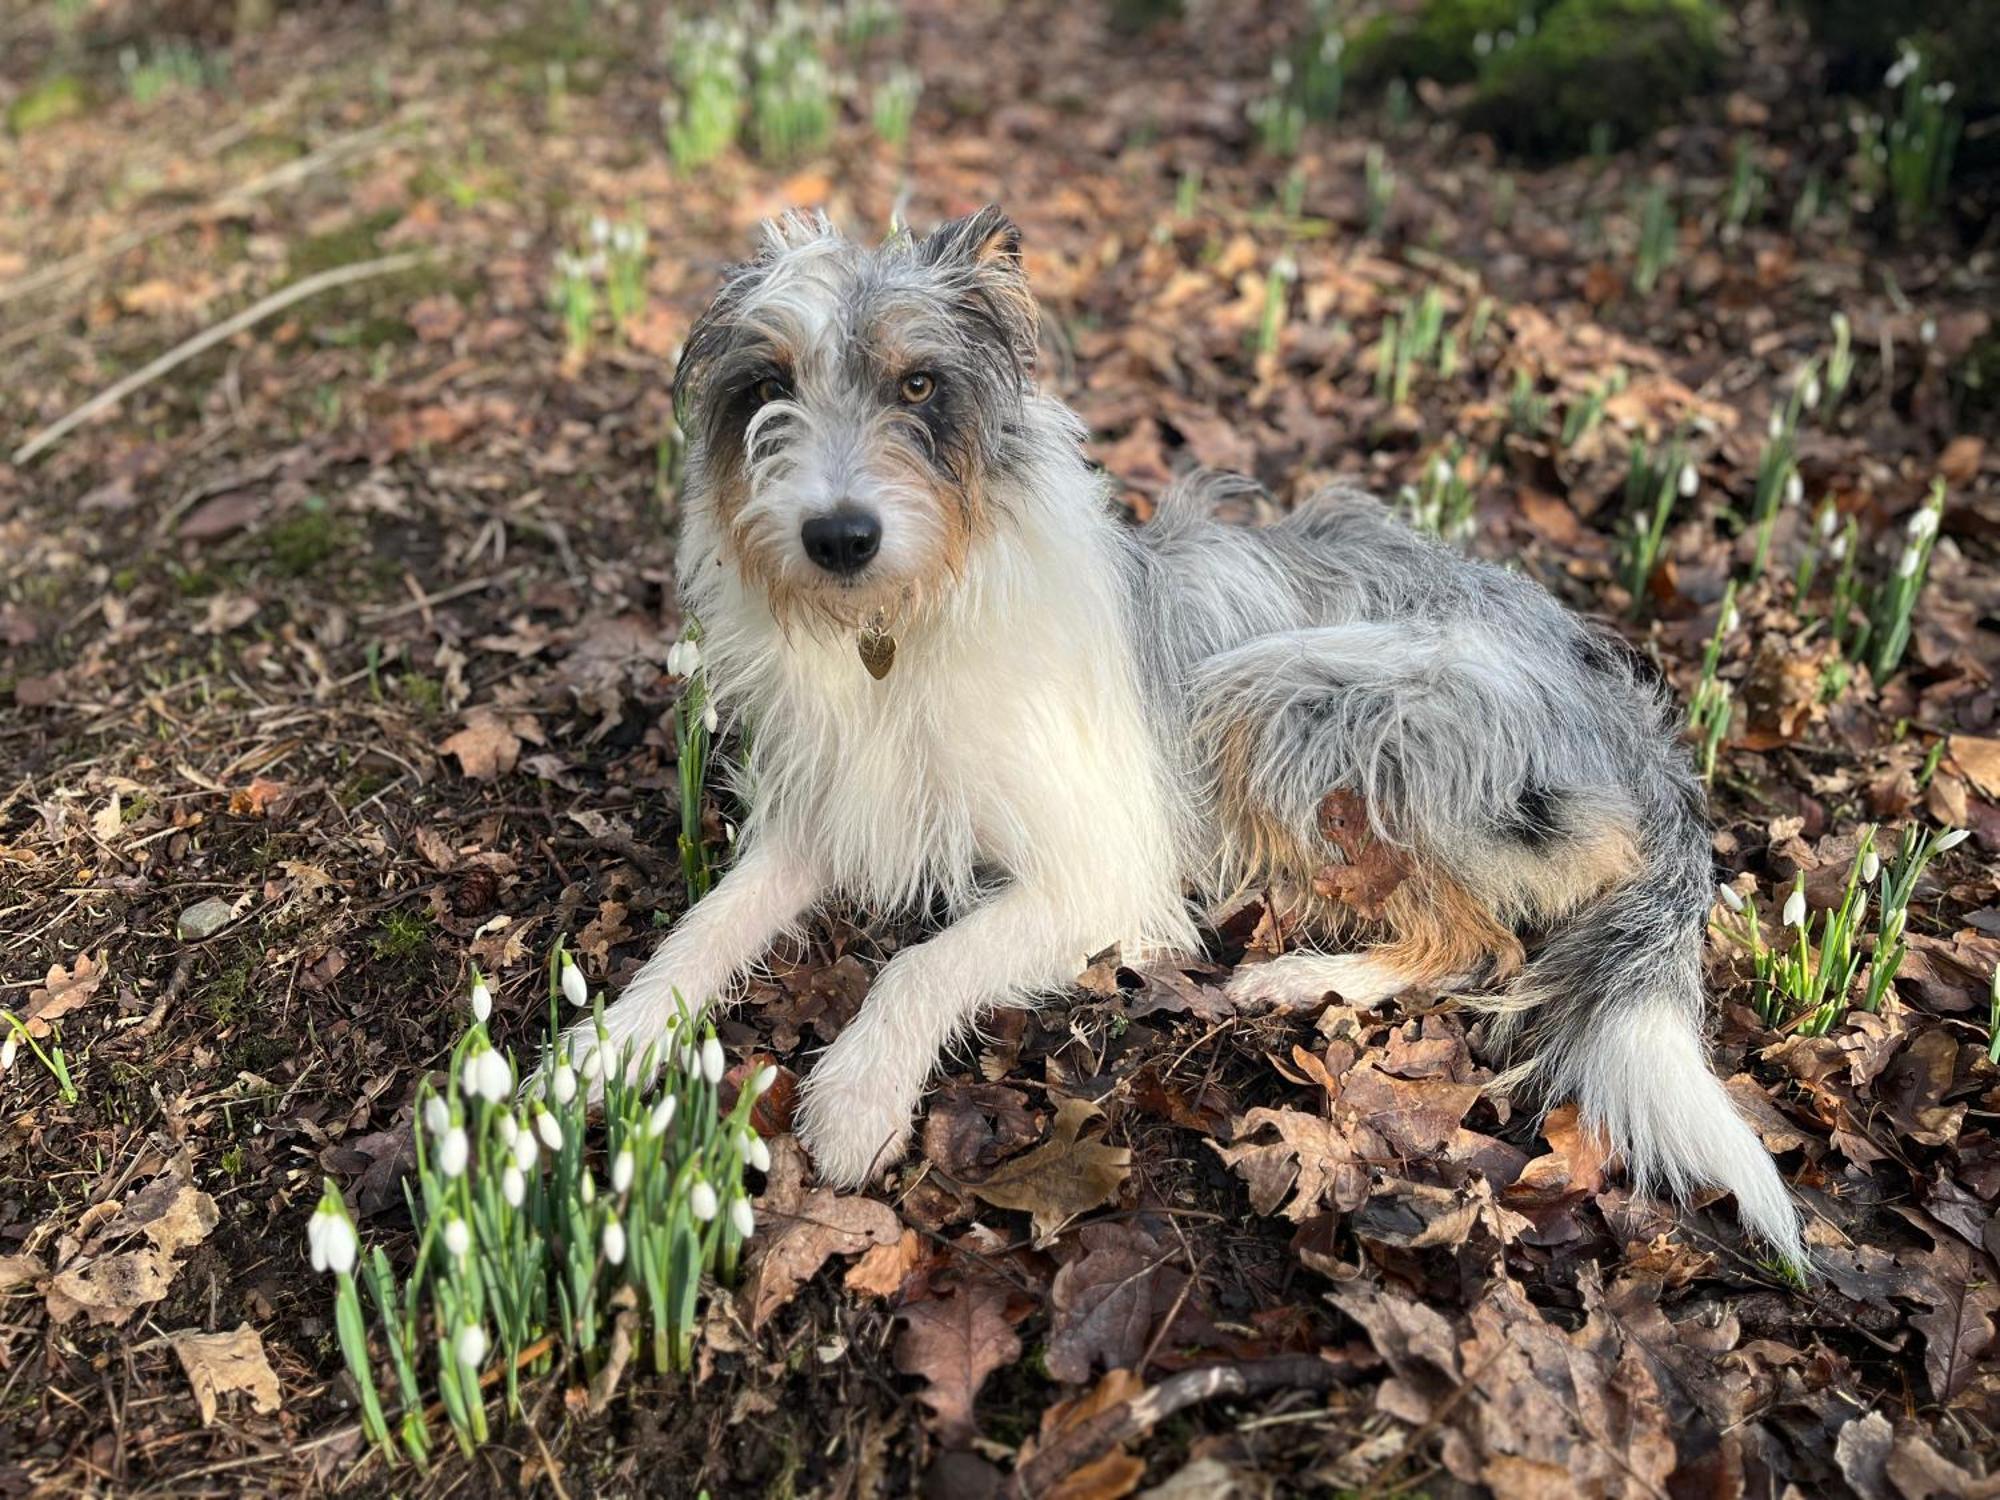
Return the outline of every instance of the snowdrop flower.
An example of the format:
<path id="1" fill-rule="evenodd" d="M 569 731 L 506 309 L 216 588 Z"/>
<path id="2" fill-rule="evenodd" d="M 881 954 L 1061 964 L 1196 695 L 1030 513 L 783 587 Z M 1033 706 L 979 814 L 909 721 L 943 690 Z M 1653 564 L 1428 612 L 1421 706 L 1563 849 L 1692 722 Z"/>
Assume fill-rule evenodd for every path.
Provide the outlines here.
<path id="1" fill-rule="evenodd" d="M 1449 485 L 1453 477 L 1453 471 L 1451 465 L 1444 457 L 1440 456 L 1434 462 L 1432 471 L 1433 483 L 1440 488 Z"/>
<path id="2" fill-rule="evenodd" d="M 1483 31 L 1476 34 L 1473 41 L 1473 49 L 1476 56 L 1483 57 L 1490 55 L 1493 49 L 1494 43 L 1492 35 Z"/>
<path id="3" fill-rule="evenodd" d="M 513 1143 L 512 1154 L 515 1165 L 524 1173 L 533 1170 L 538 1160 L 539 1150 L 536 1133 L 524 1130 L 518 1133 Z M 553 1115 L 544 1115 L 553 1121 Z M 559 1125 L 556 1132 L 560 1137 Z"/>
<path id="4" fill-rule="evenodd" d="M 1822 542 L 1829 540 L 1834 536 L 1839 526 L 1840 518 L 1837 508 L 1830 502 L 1823 502 L 1818 516 L 1817 531 Z"/>
<path id="5" fill-rule="evenodd" d="M 672 1125 L 677 1109 L 677 1098 L 669 1094 L 654 1106 L 648 1121 L 647 1132 L 649 1136 L 657 1137 L 663 1134 Z"/>
<path id="6" fill-rule="evenodd" d="M 1927 505 L 1912 513 L 1906 524 L 1906 532 L 1912 539 L 1921 540 L 1935 533 L 1938 528 L 1939 520 L 1937 511 Z"/>
<path id="7" fill-rule="evenodd" d="M 1717 885 L 1717 895 L 1723 905 L 1732 912 L 1739 913 L 1744 910 L 1745 904 L 1742 897 L 1731 887 L 1727 885 Z"/>
<path id="8" fill-rule="evenodd" d="M 613 1161 L 610 1177 L 611 1188 L 614 1193 L 622 1195 L 628 1191 L 632 1182 L 635 1170 L 635 1159 L 631 1150 L 627 1148 L 621 1150 Z"/>
<path id="9" fill-rule="evenodd" d="M 612 240 L 612 226 L 603 215 L 594 215 L 589 223 L 589 235 L 592 242 L 597 245 L 605 245 Z"/>
<path id="10" fill-rule="evenodd" d="M 553 1114 L 545 1110 L 538 1110 L 535 1119 L 535 1134 L 539 1136 L 543 1145 L 552 1151 L 560 1151 L 563 1145 L 563 1135 L 560 1123 Z"/>
<path id="11" fill-rule="evenodd" d="M 1920 342 L 1926 346 L 1934 344 L 1937 337 L 1937 325 L 1935 320 L 1931 318 L 1925 318 L 1920 325 L 1918 332 Z"/>
<path id="12" fill-rule="evenodd" d="M 521 1206 L 525 1196 L 526 1180 L 521 1170 L 510 1162 L 503 1171 L 501 1179 L 501 1188 L 502 1196 L 509 1205 L 517 1208 Z"/>
<path id="13" fill-rule="evenodd" d="M 702 722 L 705 732 L 712 736 L 717 732 L 719 725 L 719 714 L 713 702 L 704 702 L 702 712 Z"/>
<path id="14" fill-rule="evenodd" d="M 433 1095 L 426 1100 L 424 1108 L 424 1123 L 433 1136 L 442 1136 L 450 1127 L 449 1107 L 441 1096 Z"/>
<path id="15" fill-rule="evenodd" d="M 1803 889 L 1795 888 L 1785 903 L 1782 914 L 1782 921 L 1785 926 L 1799 928 L 1803 928 L 1806 919 L 1807 907 Z"/>
<path id="16" fill-rule="evenodd" d="M 1803 482 L 1800 475 L 1795 471 L 1788 476 L 1784 493 L 1784 500 L 1787 505 L 1796 507 L 1802 503 L 1804 492 Z"/>
<path id="17" fill-rule="evenodd" d="M 1722 632 L 1725 636 L 1734 633 L 1740 625 L 1740 613 L 1735 605 L 1731 604 L 1725 613 L 1721 621 Z"/>
<path id="18" fill-rule="evenodd" d="M 589 1005 L 589 995 L 587 983 L 579 968 L 565 956 L 562 966 L 560 986 L 565 997 L 571 1005 L 580 1008 Z"/>
<path id="19" fill-rule="evenodd" d="M 467 1323 L 459 1332 L 454 1342 L 455 1355 L 461 1365 L 467 1369 L 476 1371 L 483 1365 L 489 1348 L 488 1338 L 482 1327 L 476 1323 Z"/>
<path id="20" fill-rule="evenodd" d="M 1688 463 L 1682 467 L 1678 480 L 1678 491 L 1681 498 L 1693 498 L 1698 491 L 1699 480 L 1698 470 L 1694 464 Z"/>
<path id="21" fill-rule="evenodd" d="M 490 992 L 483 980 L 476 978 L 470 992 L 470 1008 L 476 1022 L 484 1024 L 491 1014 L 492 1000 Z"/>
<path id="22" fill-rule="evenodd" d="M 18 1050 L 18 1033 L 10 1028 L 4 1042 L 0 1042 L 0 1075 L 10 1071 L 15 1062 Z"/>
<path id="23" fill-rule="evenodd" d="M 689 1192 L 689 1206 L 696 1219 L 705 1222 L 713 1220 L 718 1212 L 718 1201 L 714 1190 L 706 1180 L 697 1180 Z"/>
<path id="24" fill-rule="evenodd" d="M 471 1246 L 470 1230 L 464 1219 L 453 1214 L 445 1222 L 442 1238 L 447 1251 L 455 1258 L 462 1261 L 469 1253 Z"/>
<path id="25" fill-rule="evenodd" d="M 601 1239 L 602 1251 L 607 1262 L 614 1266 L 621 1265 L 625 1257 L 627 1248 L 626 1234 L 621 1224 L 615 1218 L 608 1221 L 604 1227 Z"/>
<path id="26" fill-rule="evenodd" d="M 575 1071 L 568 1063 L 558 1064 L 553 1072 L 550 1083 L 550 1093 L 557 1103 L 565 1105 L 573 1100 L 577 1091 L 577 1080 Z"/>
<path id="27" fill-rule="evenodd" d="M 777 1078 L 778 1070 L 775 1064 L 767 1064 L 756 1072 L 749 1082 L 753 1098 L 760 1097 L 771 1089 Z"/>
<path id="28" fill-rule="evenodd" d="M 711 1086 L 718 1084 L 725 1070 L 725 1060 L 723 1050 L 717 1038 L 710 1036 L 703 1041 L 700 1052 L 700 1065 L 703 1076 Z"/>
<path id="29" fill-rule="evenodd" d="M 669 674 L 685 678 L 692 677 L 699 669 L 702 660 L 698 644 L 693 638 L 685 638 L 675 643 L 669 651 L 667 665 Z"/>
<path id="30" fill-rule="evenodd" d="M 739 1138 L 739 1152 L 745 1164 L 759 1171 L 769 1171 L 771 1157 L 768 1148 L 762 1137 L 753 1131 Z"/>
<path id="31" fill-rule="evenodd" d="M 581 1078 L 588 1083 L 594 1084 L 603 1078 L 605 1073 L 605 1061 L 600 1047 L 593 1046 L 585 1052 L 578 1065 L 578 1071 Z"/>
<path id="32" fill-rule="evenodd" d="M 468 1050 L 462 1061 L 460 1080 L 462 1093 L 470 1097 L 480 1096 L 480 1059 L 483 1052 Z"/>
<path id="33" fill-rule="evenodd" d="M 1781 410 L 1774 408 L 1769 419 L 1767 426 L 1768 435 L 1774 441 L 1784 436 L 1784 425 L 1783 414 Z"/>
<path id="34" fill-rule="evenodd" d="M 513 1148 L 520 1134 L 520 1124 L 511 1113 L 504 1113 L 499 1118 L 496 1129 L 503 1145 Z"/>
<path id="35" fill-rule="evenodd" d="M 1864 857 L 1862 865 L 1862 875 L 1865 882 L 1872 883 L 1879 878 L 1882 867 L 1880 858 L 1877 852 L 1871 848 Z"/>
<path id="36" fill-rule="evenodd" d="M 739 1236 L 747 1240 L 753 1233 L 755 1228 L 754 1213 L 748 1200 L 739 1196 L 733 1200 L 730 1209 L 731 1225 Z"/>
<path id="37" fill-rule="evenodd" d="M 1949 831 L 1937 840 L 1935 847 L 1937 852 L 1942 853 L 1947 852 L 1960 846 L 1970 837 L 1970 831 L 1963 829 Z"/>
<path id="38" fill-rule="evenodd" d="M 593 1204 L 596 1197 L 596 1191 L 594 1179 L 589 1172 L 583 1172 L 579 1178 L 578 1191 L 581 1202 L 586 1206 Z"/>
<path id="39" fill-rule="evenodd" d="M 1897 569 L 1897 577 L 1904 579 L 1908 579 L 1914 576 L 1921 562 L 1921 549 L 1916 546 L 1910 546 L 1905 548 L 1898 560 Z"/>
<path id="40" fill-rule="evenodd" d="M 1801 398 L 1804 405 L 1808 410 L 1816 409 L 1820 402 L 1822 394 L 1822 388 L 1819 378 L 1815 375 L 1808 378 L 1801 390 Z"/>
<path id="41" fill-rule="evenodd" d="M 1949 103 L 1955 94 L 1955 84 L 1948 80 L 1941 82 L 1935 86 L 1935 93 L 1936 101 L 1940 103 Z"/>
<path id="42" fill-rule="evenodd" d="M 344 1210 L 323 1201 L 308 1222 L 309 1257 L 314 1271 L 343 1275 L 351 1273 L 358 1257 L 358 1240 L 353 1226 Z"/>
<path id="43" fill-rule="evenodd" d="M 1864 924 L 1869 904 L 1868 894 L 1865 889 L 1859 893 L 1853 918 L 1854 930 L 1859 931 Z"/>
<path id="44" fill-rule="evenodd" d="M 1842 561 L 1846 557 L 1848 550 L 1848 539 L 1846 533 L 1842 532 L 1833 539 L 1829 547 L 1829 557 L 1836 562 Z"/>
<path id="45" fill-rule="evenodd" d="M 439 1170 L 447 1177 L 457 1177 L 465 1171 L 469 1158 L 469 1140 L 464 1129 L 453 1125 L 440 1139 L 437 1151 L 437 1162 Z"/>
<path id="46" fill-rule="evenodd" d="M 489 1049 L 478 1055 L 478 1094 L 489 1103 L 499 1103 L 510 1095 L 513 1085 L 512 1070 L 505 1057 L 497 1050 Z"/>

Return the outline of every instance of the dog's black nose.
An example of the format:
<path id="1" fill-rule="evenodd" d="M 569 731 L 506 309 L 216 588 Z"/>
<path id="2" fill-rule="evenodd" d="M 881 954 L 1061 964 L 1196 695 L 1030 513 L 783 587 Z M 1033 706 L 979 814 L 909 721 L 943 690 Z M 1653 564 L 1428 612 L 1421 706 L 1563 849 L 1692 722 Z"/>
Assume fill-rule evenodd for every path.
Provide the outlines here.
<path id="1" fill-rule="evenodd" d="M 806 521 L 802 528 L 801 537 L 806 554 L 818 567 L 837 575 L 848 575 L 860 571 L 878 552 L 882 537 L 882 524 L 874 514 L 856 509 L 843 508 Z"/>

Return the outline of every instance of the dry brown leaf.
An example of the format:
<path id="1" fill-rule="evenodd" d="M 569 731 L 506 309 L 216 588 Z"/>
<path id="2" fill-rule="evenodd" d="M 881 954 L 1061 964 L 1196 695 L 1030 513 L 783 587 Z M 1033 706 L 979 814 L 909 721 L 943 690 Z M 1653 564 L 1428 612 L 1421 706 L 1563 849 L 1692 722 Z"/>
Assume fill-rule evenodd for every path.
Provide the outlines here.
<path id="1" fill-rule="evenodd" d="M 765 1193 L 755 1204 L 760 1233 L 753 1246 L 740 1297 L 745 1319 L 755 1331 L 833 1256 L 858 1254 L 872 1245 L 895 1245 L 903 1228 L 893 1209 L 876 1199 L 838 1194 L 827 1188 L 806 1188 L 807 1159 L 794 1138 L 783 1135 L 770 1143 L 772 1162 Z"/>
<path id="2" fill-rule="evenodd" d="M 1022 1347 L 1008 1317 L 1006 1291 L 988 1282 L 961 1285 L 942 1299 L 915 1304 L 899 1314 L 908 1324 L 893 1349 L 896 1369 L 927 1381 L 918 1398 L 932 1411 L 931 1426 L 949 1447 L 964 1443 L 974 1432 L 973 1405 L 980 1386 L 991 1372 L 1020 1358 Z"/>
<path id="3" fill-rule="evenodd" d="M 1077 1098 L 1060 1098 L 1049 1138 L 1041 1145 L 1005 1165 L 981 1183 L 968 1185 L 971 1192 L 996 1207 L 1030 1212 L 1037 1246 L 1050 1244 L 1063 1226 L 1079 1215 L 1115 1200 L 1129 1174 L 1131 1153 L 1128 1148 L 1110 1146 L 1099 1138 L 1079 1138 L 1084 1124 L 1103 1113 L 1096 1104 Z"/>
<path id="4" fill-rule="evenodd" d="M 847 1272 L 844 1283 L 848 1290 L 883 1298 L 894 1297 L 923 1258 L 922 1240 L 915 1230 L 906 1229 L 895 1243 L 871 1245 Z"/>
<path id="5" fill-rule="evenodd" d="M 206 1239 L 220 1220 L 215 1200 L 206 1192 L 171 1177 L 163 1177 L 126 1201 L 112 1231 L 117 1233 L 142 1232 L 162 1253 L 171 1256 Z"/>
<path id="6" fill-rule="evenodd" d="M 11 1291 L 14 1287 L 31 1284 L 39 1280 L 47 1274 L 47 1269 L 39 1259 L 32 1255 L 24 1254 L 0 1256 L 0 1293 Z"/>
<path id="7" fill-rule="evenodd" d="M 540 728 L 530 715 L 520 714 L 504 717 L 491 708 L 474 708 L 467 714 L 465 727 L 439 744 L 439 752 L 457 758 L 465 775 L 473 780 L 492 780 L 514 770 L 523 740 L 538 744 L 544 743 Z"/>
<path id="8" fill-rule="evenodd" d="M 66 969 L 60 964 L 51 965 L 43 985 L 30 992 L 24 1019 L 29 1035 L 38 1038 L 48 1036 L 52 1022 L 88 1003 L 94 996 L 104 977 L 104 966 L 86 953 L 78 956 L 72 969 Z"/>
<path id="9" fill-rule="evenodd" d="M 1950 757 L 1960 773 L 1990 799 L 2000 802 L 2000 739 L 1953 735 L 1947 740 Z"/>
<path id="10" fill-rule="evenodd" d="M 281 1399 L 278 1380 L 268 1361 L 259 1334 L 246 1322 L 230 1333 L 206 1334 L 191 1330 L 168 1334 L 168 1339 L 189 1380 L 205 1427 L 214 1424 L 220 1394 L 246 1392 L 256 1413 L 268 1415 L 279 1410 Z"/>
<path id="11" fill-rule="evenodd" d="M 1284 1209 L 1284 1216 L 1296 1223 L 1311 1217 L 1325 1206 L 1343 1213 L 1351 1212 L 1368 1199 L 1369 1173 L 1357 1160 L 1347 1135 L 1332 1121 L 1298 1111 L 1258 1107 L 1237 1122 L 1231 1136 L 1237 1144 L 1208 1143 L 1249 1185 L 1252 1210 L 1263 1215 L 1274 1213 L 1294 1188 L 1298 1189 Z M 1275 1142 L 1253 1141 L 1267 1126 L 1277 1133 Z"/>
<path id="12" fill-rule="evenodd" d="M 1408 874 L 1405 862 L 1394 847 L 1374 837 L 1364 803 L 1355 793 L 1343 790 L 1328 794 L 1317 810 L 1320 835 L 1341 852 L 1345 863 L 1326 867 L 1313 878 L 1314 891 L 1324 899 L 1349 908 L 1367 921 L 1381 920 L 1387 901 Z"/>
<path id="13" fill-rule="evenodd" d="M 136 1311 L 165 1297 L 175 1268 L 170 1258 L 158 1249 L 146 1248 L 102 1257 L 87 1264 L 61 1271 L 43 1286 L 50 1322 L 61 1326 L 83 1313 L 93 1325 L 123 1326 Z"/>
<path id="14" fill-rule="evenodd" d="M 1131 1368 L 1112 1368 L 1094 1388 L 1073 1398 L 1054 1403 L 1042 1412 L 1037 1436 L 1024 1444 L 1017 1462 L 1017 1473 L 1040 1451 L 1048 1448 L 1064 1436 L 1104 1414 L 1138 1400 L 1147 1391 L 1143 1381 Z M 1070 1470 L 1048 1488 L 1036 1491 L 1041 1500 L 1118 1500 L 1135 1492 L 1145 1473 L 1145 1463 L 1121 1444 Z"/>
<path id="15" fill-rule="evenodd" d="M 286 783 L 260 776 L 254 778 L 248 785 L 231 792 L 229 810 L 234 816 L 264 817 L 282 811 L 290 799 L 292 790 Z"/>
<path id="16" fill-rule="evenodd" d="M 1134 1223 L 1125 1221 L 1085 1225 L 1079 1235 L 1085 1252 L 1060 1268 L 1050 1291 L 1051 1323 L 1047 1343 L 1046 1366 L 1055 1379 L 1078 1384 L 1089 1378 L 1093 1364 L 1111 1370 L 1138 1365 L 1153 1334 L 1155 1321 L 1173 1306 L 1185 1278 L 1155 1240 Z"/>

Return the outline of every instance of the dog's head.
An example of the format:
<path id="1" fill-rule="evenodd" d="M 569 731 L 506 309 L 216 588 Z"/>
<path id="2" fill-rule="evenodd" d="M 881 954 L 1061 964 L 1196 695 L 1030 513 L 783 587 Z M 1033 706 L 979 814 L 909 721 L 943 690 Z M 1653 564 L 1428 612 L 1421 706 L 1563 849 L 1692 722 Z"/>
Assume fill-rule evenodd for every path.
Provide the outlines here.
<path id="1" fill-rule="evenodd" d="M 1020 261 L 1018 230 L 999 209 L 989 208 L 918 238 L 900 232 L 873 249 L 840 237 L 822 216 L 790 216 L 767 227 L 758 257 L 734 269 L 690 335 L 676 377 L 674 402 L 689 443 L 685 504 L 706 512 L 720 532 L 724 556 L 767 595 L 780 618 L 815 617 L 846 626 L 901 611 L 954 579 L 989 524 L 1007 473 L 1023 456 L 1022 404 L 1029 394 L 1038 320 Z"/>

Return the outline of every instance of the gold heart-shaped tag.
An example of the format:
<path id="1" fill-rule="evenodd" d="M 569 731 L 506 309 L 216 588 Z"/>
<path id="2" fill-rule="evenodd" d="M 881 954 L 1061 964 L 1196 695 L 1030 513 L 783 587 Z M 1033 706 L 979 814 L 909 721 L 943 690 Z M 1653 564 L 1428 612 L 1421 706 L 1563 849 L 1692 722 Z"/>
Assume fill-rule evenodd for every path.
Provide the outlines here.
<path id="1" fill-rule="evenodd" d="M 886 678 L 894 665 L 897 647 L 896 638 L 878 626 L 870 626 L 862 631 L 858 639 L 858 652 L 862 663 L 871 676 L 878 681 Z"/>

